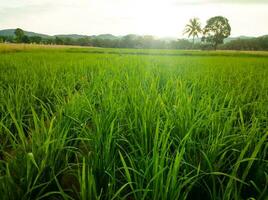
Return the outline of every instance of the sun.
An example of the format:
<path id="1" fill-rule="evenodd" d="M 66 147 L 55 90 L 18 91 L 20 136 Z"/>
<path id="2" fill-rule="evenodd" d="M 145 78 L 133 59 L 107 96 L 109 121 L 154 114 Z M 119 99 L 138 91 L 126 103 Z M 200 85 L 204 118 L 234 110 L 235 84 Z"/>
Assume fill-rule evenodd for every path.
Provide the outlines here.
<path id="1" fill-rule="evenodd" d="M 138 6 L 133 8 L 133 9 L 137 10 L 137 15 L 133 16 L 135 23 L 135 28 L 137 33 L 144 35 L 152 35 L 161 37 L 170 36 L 180 36 L 183 31 L 183 27 L 185 23 L 188 19 L 189 14 L 187 10 L 183 8 L 174 7 L 174 6 L 163 1 L 145 1 L 142 7 Z"/>

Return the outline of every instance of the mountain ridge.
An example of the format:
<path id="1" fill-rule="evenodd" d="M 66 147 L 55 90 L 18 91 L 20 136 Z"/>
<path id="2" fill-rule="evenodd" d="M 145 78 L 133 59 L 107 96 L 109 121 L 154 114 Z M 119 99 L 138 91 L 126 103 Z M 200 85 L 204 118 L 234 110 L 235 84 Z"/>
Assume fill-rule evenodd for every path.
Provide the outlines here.
<path id="1" fill-rule="evenodd" d="M 78 39 L 86 37 L 89 37 L 101 39 L 108 39 L 113 40 L 122 38 L 124 36 L 116 36 L 112 34 L 107 34 L 91 35 L 73 34 L 61 34 L 51 35 L 29 31 L 24 31 L 25 35 L 30 36 L 28 37 L 37 36 L 45 38 L 53 38 L 58 37 L 65 38 Z M 0 36 L 14 37 L 15 35 L 14 33 L 15 29 L 3 29 L 1 30 L 0 31 Z M 257 38 L 259 37 L 250 36 L 246 36 L 243 35 L 235 37 L 230 37 L 225 39 L 225 42 L 227 42 L 238 39 L 248 39 Z M 160 40 L 169 41 L 180 39 L 192 40 L 189 38 L 184 38 L 166 37 L 154 37 Z M 195 40 L 198 41 L 202 40 L 199 38 Z M 135 34 L 127 34 L 130 35 L 137 35 Z M 265 36 L 267 35 L 262 35 Z"/>

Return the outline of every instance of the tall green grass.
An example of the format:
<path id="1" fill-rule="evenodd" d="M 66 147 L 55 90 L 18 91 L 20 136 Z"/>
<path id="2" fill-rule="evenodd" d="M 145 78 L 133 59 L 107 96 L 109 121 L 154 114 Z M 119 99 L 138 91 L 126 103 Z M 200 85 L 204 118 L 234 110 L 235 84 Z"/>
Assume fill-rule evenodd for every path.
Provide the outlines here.
<path id="1" fill-rule="evenodd" d="M 44 49 L 4 53 L 0 55 L 0 199 L 128 199 L 156 199 L 267 199 L 268 175 L 267 141 L 268 133 L 268 57 L 212 55 L 173 56 L 163 55 L 137 55 L 117 53 L 93 53 L 81 52 L 81 49 Z"/>

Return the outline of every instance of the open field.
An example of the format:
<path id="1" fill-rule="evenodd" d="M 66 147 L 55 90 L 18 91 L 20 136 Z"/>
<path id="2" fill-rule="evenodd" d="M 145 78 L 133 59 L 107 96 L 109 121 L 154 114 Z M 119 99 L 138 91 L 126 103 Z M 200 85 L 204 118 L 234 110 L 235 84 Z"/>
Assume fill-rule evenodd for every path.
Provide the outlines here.
<path id="1" fill-rule="evenodd" d="M 0 44 L 0 53 L 21 52 L 33 52 L 55 51 L 78 53 L 84 53 L 99 54 L 104 53 L 109 54 L 132 55 L 147 55 L 180 56 L 226 56 L 239 57 L 243 56 L 248 57 L 268 57 L 268 51 L 242 51 L 224 50 L 212 51 L 190 50 L 181 50 L 159 49 L 126 49 L 110 48 L 88 47 L 78 46 L 56 45 L 49 45 L 27 44 L 14 44 Z"/>
<path id="2" fill-rule="evenodd" d="M 84 200 L 99 199 L 153 200 L 194 199 L 267 199 L 268 181 L 268 52 L 200 51 L 108 49 L 97 48 L 55 47 L 47 47 L 28 45 L 0 45 L 0 199 L 80 199 Z"/>

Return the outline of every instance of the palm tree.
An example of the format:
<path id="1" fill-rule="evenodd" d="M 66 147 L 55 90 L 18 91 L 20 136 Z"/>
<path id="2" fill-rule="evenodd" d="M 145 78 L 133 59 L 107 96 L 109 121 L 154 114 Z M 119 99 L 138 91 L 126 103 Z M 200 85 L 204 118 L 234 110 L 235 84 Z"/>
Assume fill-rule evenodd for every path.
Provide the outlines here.
<path id="1" fill-rule="evenodd" d="M 194 19 L 190 19 L 189 24 L 188 23 L 185 27 L 184 34 L 188 34 L 188 38 L 191 37 L 193 38 L 193 43 L 195 42 L 195 38 L 199 36 L 198 35 L 202 32 L 201 25 L 201 24 L 198 18 L 192 18 Z"/>

